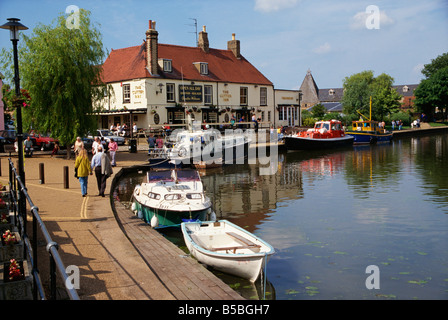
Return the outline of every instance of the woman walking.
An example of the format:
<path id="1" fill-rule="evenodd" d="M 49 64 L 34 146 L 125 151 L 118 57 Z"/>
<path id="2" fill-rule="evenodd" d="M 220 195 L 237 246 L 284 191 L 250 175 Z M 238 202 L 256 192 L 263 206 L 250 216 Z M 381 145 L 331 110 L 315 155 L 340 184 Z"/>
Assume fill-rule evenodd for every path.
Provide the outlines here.
<path id="1" fill-rule="evenodd" d="M 75 162 L 75 167 L 77 170 L 77 175 L 79 179 L 81 187 L 82 196 L 84 197 L 87 195 L 87 191 L 88 175 L 92 173 L 90 163 L 86 149 L 82 148 L 79 152 Z"/>
<path id="2" fill-rule="evenodd" d="M 108 147 L 111 158 L 111 166 L 114 167 L 116 166 L 115 156 L 118 149 L 118 146 L 117 141 L 116 143 L 112 137 L 109 142 Z"/>

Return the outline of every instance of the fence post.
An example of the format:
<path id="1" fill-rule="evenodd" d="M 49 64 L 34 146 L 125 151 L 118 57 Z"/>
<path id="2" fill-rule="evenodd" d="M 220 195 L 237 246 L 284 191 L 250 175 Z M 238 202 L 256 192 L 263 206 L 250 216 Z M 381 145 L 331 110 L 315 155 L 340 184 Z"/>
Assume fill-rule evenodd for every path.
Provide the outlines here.
<path id="1" fill-rule="evenodd" d="M 44 167 L 44 163 L 39 163 L 39 183 L 41 184 L 45 184 Z"/>
<path id="2" fill-rule="evenodd" d="M 68 168 L 69 170 L 68 166 L 64 166 L 63 169 L 64 184 L 64 188 L 67 189 L 69 188 L 69 178 L 68 171 L 69 173 Z"/>

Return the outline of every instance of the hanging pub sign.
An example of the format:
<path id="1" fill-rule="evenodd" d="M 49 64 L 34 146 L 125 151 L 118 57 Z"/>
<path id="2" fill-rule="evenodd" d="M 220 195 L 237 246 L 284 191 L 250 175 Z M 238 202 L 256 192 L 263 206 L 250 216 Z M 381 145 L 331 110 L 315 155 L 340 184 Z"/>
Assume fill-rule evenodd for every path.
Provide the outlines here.
<path id="1" fill-rule="evenodd" d="M 181 103 L 184 102 L 202 102 L 202 86 L 198 85 L 179 85 L 179 100 Z"/>

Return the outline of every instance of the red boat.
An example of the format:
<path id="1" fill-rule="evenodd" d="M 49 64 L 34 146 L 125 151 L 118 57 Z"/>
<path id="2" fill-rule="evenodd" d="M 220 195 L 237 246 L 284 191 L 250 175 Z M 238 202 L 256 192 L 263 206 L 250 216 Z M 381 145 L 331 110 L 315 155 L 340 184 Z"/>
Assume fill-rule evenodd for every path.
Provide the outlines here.
<path id="1" fill-rule="evenodd" d="M 343 129 L 341 121 L 337 120 L 331 120 L 327 121 L 320 121 L 316 122 L 314 128 L 299 132 L 296 134 L 285 136 L 285 145 L 288 150 L 300 150 L 323 149 L 352 145 L 354 140 L 354 136 L 346 135 Z"/>

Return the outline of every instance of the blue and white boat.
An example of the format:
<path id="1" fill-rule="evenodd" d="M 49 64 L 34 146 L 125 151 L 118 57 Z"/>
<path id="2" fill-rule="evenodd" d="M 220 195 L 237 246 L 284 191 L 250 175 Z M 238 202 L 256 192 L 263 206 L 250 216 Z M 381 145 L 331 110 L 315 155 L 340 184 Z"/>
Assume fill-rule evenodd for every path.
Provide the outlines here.
<path id="1" fill-rule="evenodd" d="M 366 121 L 362 120 L 352 122 L 352 131 L 346 131 L 346 134 L 354 137 L 353 144 L 372 144 L 379 143 L 388 142 L 392 141 L 393 133 L 389 132 L 383 128 L 379 127 L 379 122 L 370 120 Z"/>
<path id="2" fill-rule="evenodd" d="M 389 142 L 392 140 L 393 134 L 392 132 L 388 132 L 385 128 L 380 127 L 378 121 L 373 121 L 371 118 L 372 100 L 370 97 L 370 111 L 369 120 L 363 120 L 363 115 L 361 113 L 361 119 L 356 121 L 352 121 L 352 130 L 346 132 L 346 134 L 354 137 L 353 144 L 371 144 Z"/>
<path id="3" fill-rule="evenodd" d="M 149 224 L 154 228 L 169 227 L 179 227 L 182 222 L 186 220 L 199 220 L 204 221 L 209 220 L 212 213 L 212 204 L 209 198 L 205 194 L 202 182 L 198 173 L 196 170 L 186 170 L 173 169 L 169 170 L 150 170 L 147 174 L 146 181 L 134 188 L 132 209 L 137 216 Z"/>

